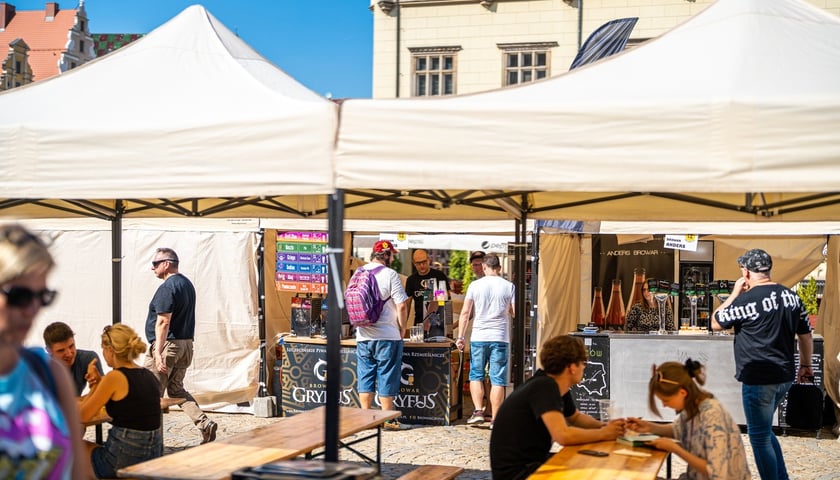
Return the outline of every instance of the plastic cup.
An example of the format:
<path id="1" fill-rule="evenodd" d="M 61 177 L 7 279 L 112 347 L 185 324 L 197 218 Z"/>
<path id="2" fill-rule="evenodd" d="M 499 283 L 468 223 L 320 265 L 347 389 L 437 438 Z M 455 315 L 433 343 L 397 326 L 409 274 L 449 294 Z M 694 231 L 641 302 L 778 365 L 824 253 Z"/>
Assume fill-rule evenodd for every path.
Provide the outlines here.
<path id="1" fill-rule="evenodd" d="M 598 399 L 599 414 L 600 420 L 606 422 L 614 418 L 610 415 L 614 413 L 615 406 L 615 400 L 611 399 Z"/>

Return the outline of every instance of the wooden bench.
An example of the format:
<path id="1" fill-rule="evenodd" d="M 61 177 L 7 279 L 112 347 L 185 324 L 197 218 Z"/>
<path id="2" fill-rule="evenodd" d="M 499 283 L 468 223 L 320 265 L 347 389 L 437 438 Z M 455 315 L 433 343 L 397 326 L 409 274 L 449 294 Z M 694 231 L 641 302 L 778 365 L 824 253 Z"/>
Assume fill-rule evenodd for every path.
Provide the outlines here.
<path id="1" fill-rule="evenodd" d="M 463 473 L 464 469 L 460 467 L 437 465 L 423 465 L 399 477 L 397 480 L 450 480 L 455 478 L 462 473 Z"/>
<path id="2" fill-rule="evenodd" d="M 280 419 L 274 423 L 209 443 L 204 444 L 124 468 L 117 471 L 120 478 L 150 479 L 217 480 L 229 479 L 231 472 L 246 467 L 251 467 L 274 461 L 291 459 L 303 455 L 310 456 L 311 452 L 324 446 L 325 406 Z M 381 427 L 384 422 L 401 416 L 399 411 L 366 410 L 347 407 L 340 407 L 338 437 L 342 439 L 370 429 L 376 429 L 375 433 L 364 438 L 376 438 L 377 444 L 376 467 L 381 465 Z"/>

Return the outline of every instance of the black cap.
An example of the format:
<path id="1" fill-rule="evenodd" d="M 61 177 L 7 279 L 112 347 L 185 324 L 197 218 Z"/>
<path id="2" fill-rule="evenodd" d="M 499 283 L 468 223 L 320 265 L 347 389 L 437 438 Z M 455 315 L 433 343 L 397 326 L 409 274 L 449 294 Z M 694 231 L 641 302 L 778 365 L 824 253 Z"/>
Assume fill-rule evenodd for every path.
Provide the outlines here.
<path id="1" fill-rule="evenodd" d="M 771 270 L 772 266 L 772 260 L 770 256 L 766 251 L 759 249 L 751 249 L 738 258 L 738 265 L 752 272 L 766 272 Z"/>

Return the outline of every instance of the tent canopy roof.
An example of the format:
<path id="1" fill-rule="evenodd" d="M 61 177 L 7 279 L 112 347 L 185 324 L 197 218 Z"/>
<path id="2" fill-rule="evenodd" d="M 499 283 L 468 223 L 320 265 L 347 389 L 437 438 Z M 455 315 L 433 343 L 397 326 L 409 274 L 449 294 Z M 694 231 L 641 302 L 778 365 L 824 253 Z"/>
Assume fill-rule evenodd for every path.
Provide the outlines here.
<path id="1" fill-rule="evenodd" d="M 540 82 L 478 94 L 436 99 L 347 100 L 343 105 L 337 157 L 337 187 L 347 189 L 398 186 L 407 189 L 510 189 L 557 192 L 827 192 L 840 186 L 840 142 L 836 133 L 840 120 L 840 19 L 799 0 L 720 0 L 681 25 L 642 46 L 585 67 Z M 399 168 L 383 170 L 394 159 L 399 159 Z"/>
<path id="2" fill-rule="evenodd" d="M 266 60 L 201 7 L 194 5 L 144 37 L 108 55 L 54 78 L 0 94 L 0 149 L 0 178 L 6 198 L 66 198 L 91 199 L 197 197 L 328 193 L 333 190 L 332 155 L 337 122 L 337 105 L 311 92 Z M 128 116 L 130 123 L 119 120 Z"/>

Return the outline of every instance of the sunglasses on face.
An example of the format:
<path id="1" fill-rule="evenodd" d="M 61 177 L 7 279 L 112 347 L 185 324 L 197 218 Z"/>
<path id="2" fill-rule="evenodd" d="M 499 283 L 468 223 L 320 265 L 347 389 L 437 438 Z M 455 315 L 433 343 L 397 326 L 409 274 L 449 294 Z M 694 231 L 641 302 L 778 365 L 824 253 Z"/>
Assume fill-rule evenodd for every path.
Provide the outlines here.
<path id="1" fill-rule="evenodd" d="M 175 260 L 171 259 L 161 259 L 157 260 L 151 261 L 153 268 L 157 268 L 162 262 L 175 262 Z"/>
<path id="2" fill-rule="evenodd" d="M 24 308 L 30 306 L 34 300 L 38 300 L 43 307 L 49 306 L 54 300 L 57 294 L 56 290 L 45 289 L 38 291 L 34 291 L 26 287 L 18 286 L 5 287 L 0 288 L 0 292 L 6 297 L 6 305 L 13 307 Z"/>

